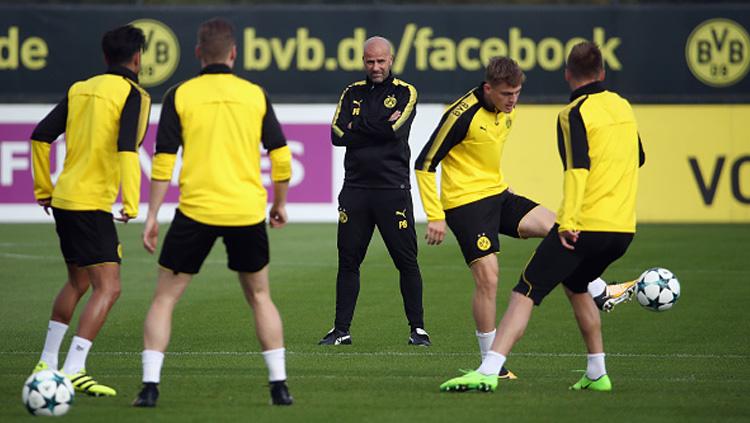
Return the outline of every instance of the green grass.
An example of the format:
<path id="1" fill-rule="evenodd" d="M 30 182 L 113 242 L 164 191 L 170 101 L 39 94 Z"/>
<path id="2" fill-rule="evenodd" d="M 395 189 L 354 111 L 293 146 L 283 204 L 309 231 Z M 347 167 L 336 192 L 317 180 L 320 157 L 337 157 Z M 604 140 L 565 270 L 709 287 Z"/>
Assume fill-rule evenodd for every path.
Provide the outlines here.
<path id="1" fill-rule="evenodd" d="M 437 386 L 462 368 L 474 368 L 479 361 L 470 308 L 473 283 L 452 237 L 440 248 L 420 244 L 426 324 L 435 345 L 427 350 L 406 346 L 408 331 L 398 287 L 398 276 L 379 237 L 374 239 L 362 269 L 362 287 L 352 329 L 354 345 L 346 347 L 318 347 L 317 340 L 332 326 L 336 267 L 335 225 L 292 225 L 271 235 L 273 297 L 284 318 L 290 388 L 296 400 L 295 406 L 281 409 L 268 406 L 267 373 L 254 336 L 251 316 L 234 275 L 226 269 L 223 246 L 218 244 L 176 309 L 171 343 L 163 371 L 160 403 L 155 410 L 134 409 L 128 405 L 139 389 L 141 372 L 142 326 L 155 283 L 156 261 L 140 247 L 141 224 L 118 226 L 125 249 L 122 295 L 89 355 L 88 367 L 94 376 L 120 390 L 117 398 L 78 397 L 66 420 L 124 422 L 146 419 L 156 421 L 356 421 L 360 422 L 441 421 L 746 421 L 750 418 L 750 328 L 747 307 L 750 298 L 749 225 L 642 225 L 628 253 L 604 275 L 609 280 L 631 279 L 650 266 L 662 266 L 673 270 L 681 280 L 683 296 L 673 310 L 663 313 L 649 313 L 634 303 L 619 306 L 612 314 L 603 316 L 608 370 L 615 386 L 612 394 L 567 391 L 585 368 L 585 351 L 563 292 L 558 288 L 535 313 L 524 339 L 517 345 L 507 364 L 521 379 L 502 383 L 494 394 L 441 394 Z M 29 420 L 20 400 L 21 384 L 38 360 L 53 299 L 65 277 L 52 225 L 0 225 L 0 422 Z M 508 294 L 537 241 L 502 239 L 499 310 L 503 312 Z M 66 352 L 72 329 L 61 349 Z"/>

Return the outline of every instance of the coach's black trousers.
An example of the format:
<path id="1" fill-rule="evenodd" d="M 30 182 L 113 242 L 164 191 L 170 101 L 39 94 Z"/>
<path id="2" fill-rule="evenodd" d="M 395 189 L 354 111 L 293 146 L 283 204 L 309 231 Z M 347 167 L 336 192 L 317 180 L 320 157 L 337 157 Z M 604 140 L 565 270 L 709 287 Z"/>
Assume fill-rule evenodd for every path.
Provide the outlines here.
<path id="1" fill-rule="evenodd" d="M 422 281 L 417 261 L 417 243 L 414 225 L 413 209 L 410 191 L 405 189 L 367 189 L 344 187 L 339 196 L 339 217 L 337 243 L 338 249 L 338 269 L 336 291 L 336 310 L 335 327 L 340 330 L 348 330 L 352 320 L 360 286 L 360 265 L 363 261 L 376 225 L 392 259 L 400 274 L 400 287 L 406 315 L 410 326 L 423 328 Z"/>

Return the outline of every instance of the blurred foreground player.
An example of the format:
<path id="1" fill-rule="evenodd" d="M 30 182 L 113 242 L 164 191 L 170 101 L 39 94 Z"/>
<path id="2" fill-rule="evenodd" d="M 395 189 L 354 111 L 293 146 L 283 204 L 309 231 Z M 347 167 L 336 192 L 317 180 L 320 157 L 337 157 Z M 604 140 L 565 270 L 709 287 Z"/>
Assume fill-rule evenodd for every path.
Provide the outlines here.
<path id="1" fill-rule="evenodd" d="M 143 236 L 144 248 L 153 253 L 157 247 L 158 233 L 157 214 L 166 194 L 178 151 L 182 147 L 183 161 L 180 177 L 180 202 L 162 247 L 157 286 L 144 326 L 143 387 L 132 405 L 140 407 L 156 406 L 162 363 L 170 337 L 173 309 L 192 278 L 197 273 L 217 238 L 221 237 L 226 248 L 229 268 L 238 272 L 240 284 L 254 315 L 255 329 L 269 372 L 271 403 L 277 405 L 291 405 L 293 400 L 288 391 L 282 323 L 279 313 L 271 298 L 268 275 L 269 249 L 265 221 L 267 195 L 261 179 L 260 160 L 260 144 L 268 151 L 271 160 L 274 197 L 269 216 L 271 228 L 282 228 L 287 221 L 286 198 L 291 171 L 291 154 L 268 97 L 261 87 L 232 74 L 237 52 L 233 27 L 227 20 L 212 19 L 199 26 L 196 53 L 202 68 L 199 75 L 172 88 L 165 95 L 157 136 L 148 213 Z"/>
<path id="2" fill-rule="evenodd" d="M 78 302 L 91 286 L 92 294 L 80 315 L 79 325 L 61 370 L 70 378 L 76 391 L 95 396 L 115 396 L 115 389 L 99 383 L 86 373 L 86 359 L 93 342 L 106 320 L 108 313 L 120 294 L 120 266 L 122 252 L 113 220 L 112 208 L 121 186 L 123 206 L 115 220 L 126 222 L 138 215 L 141 176 L 137 151 L 146 132 L 151 104 L 149 95 L 137 84 L 145 38 L 140 29 L 128 25 L 106 32 L 102 39 L 102 49 L 108 68 L 106 73 L 72 84 L 65 97 L 38 125 L 32 133 L 34 192 L 37 202 L 47 212 L 51 206 L 63 256 L 67 266 L 68 280 L 56 297 L 41 358 L 34 371 L 57 369 L 59 348 Z M 66 153 L 63 171 L 53 188 L 50 173 L 50 145 L 65 132 Z"/>

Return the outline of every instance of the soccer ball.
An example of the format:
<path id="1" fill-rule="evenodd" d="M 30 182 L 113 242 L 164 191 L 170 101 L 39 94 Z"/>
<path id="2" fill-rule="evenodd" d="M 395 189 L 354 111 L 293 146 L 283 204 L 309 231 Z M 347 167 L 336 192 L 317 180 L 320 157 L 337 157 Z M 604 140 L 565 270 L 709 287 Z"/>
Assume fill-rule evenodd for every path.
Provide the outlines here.
<path id="1" fill-rule="evenodd" d="M 680 296 L 680 283 L 674 274 L 669 270 L 662 268 L 651 268 L 643 273 L 637 280 L 636 289 L 636 296 L 639 303 L 645 308 L 651 311 L 665 311 L 673 307 Z"/>
<path id="2" fill-rule="evenodd" d="M 58 371 L 52 370 L 44 370 L 33 374 L 27 379 L 23 386 L 22 397 L 23 402 L 29 412 L 34 415 L 55 416 L 60 416 L 67 413 L 74 399 L 74 390 L 70 380 Z"/>

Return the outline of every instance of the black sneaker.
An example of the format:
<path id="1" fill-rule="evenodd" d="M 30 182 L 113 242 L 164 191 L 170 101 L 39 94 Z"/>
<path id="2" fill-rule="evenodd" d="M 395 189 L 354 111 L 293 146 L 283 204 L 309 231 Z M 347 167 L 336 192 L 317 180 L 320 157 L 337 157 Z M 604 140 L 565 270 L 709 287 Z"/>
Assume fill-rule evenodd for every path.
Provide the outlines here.
<path id="1" fill-rule="evenodd" d="M 517 376 L 512 372 L 510 370 L 503 366 L 500 370 L 498 374 L 498 379 L 505 380 L 513 380 L 517 379 Z"/>
<path id="2" fill-rule="evenodd" d="M 420 328 L 415 328 L 411 331 L 408 343 L 410 345 L 423 346 L 428 347 L 426 346 L 431 346 L 431 342 L 428 333 L 424 329 Z"/>
<path id="3" fill-rule="evenodd" d="M 349 331 L 343 331 L 333 328 L 319 341 L 318 345 L 352 345 L 352 340 Z"/>
<path id="4" fill-rule="evenodd" d="M 159 394 L 158 388 L 158 384 L 150 382 L 145 382 L 142 389 L 135 400 L 133 401 L 132 405 L 136 407 L 155 407 Z"/>
<path id="5" fill-rule="evenodd" d="M 293 405 L 293 397 L 290 395 L 286 381 L 275 381 L 270 383 L 271 405 Z"/>
<path id="6" fill-rule="evenodd" d="M 627 281 L 629 282 L 608 284 L 605 290 L 600 295 L 593 297 L 595 303 L 600 310 L 606 312 L 611 312 L 615 306 L 621 303 L 630 301 L 635 296 L 636 286 L 636 281 Z"/>

